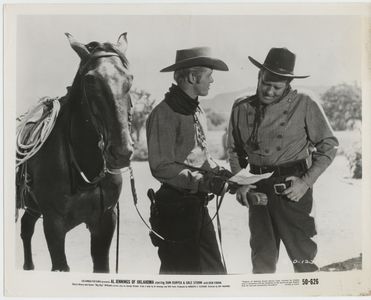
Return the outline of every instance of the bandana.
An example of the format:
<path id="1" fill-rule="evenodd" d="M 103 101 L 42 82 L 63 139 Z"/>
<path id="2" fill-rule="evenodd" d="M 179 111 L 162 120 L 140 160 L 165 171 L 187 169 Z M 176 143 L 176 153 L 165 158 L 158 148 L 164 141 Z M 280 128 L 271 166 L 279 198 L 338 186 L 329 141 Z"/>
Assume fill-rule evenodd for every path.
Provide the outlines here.
<path id="1" fill-rule="evenodd" d="M 180 88 L 177 85 L 173 84 L 165 95 L 165 101 L 173 111 L 185 115 L 194 115 L 198 107 L 199 103 L 198 98 L 194 99 L 193 99 L 189 96 Z"/>
<path id="2" fill-rule="evenodd" d="M 266 105 L 259 100 L 257 95 L 258 93 L 257 91 L 256 94 L 255 98 L 252 103 L 253 106 L 255 106 L 255 115 L 252 132 L 248 141 L 247 142 L 254 151 L 259 150 L 259 146 L 258 135 L 259 127 L 264 117 L 266 109 Z M 289 84 L 287 88 L 285 91 L 281 97 L 281 98 L 276 101 L 278 102 L 282 100 L 282 99 L 288 95 L 291 90 L 292 90 L 290 85 Z"/>

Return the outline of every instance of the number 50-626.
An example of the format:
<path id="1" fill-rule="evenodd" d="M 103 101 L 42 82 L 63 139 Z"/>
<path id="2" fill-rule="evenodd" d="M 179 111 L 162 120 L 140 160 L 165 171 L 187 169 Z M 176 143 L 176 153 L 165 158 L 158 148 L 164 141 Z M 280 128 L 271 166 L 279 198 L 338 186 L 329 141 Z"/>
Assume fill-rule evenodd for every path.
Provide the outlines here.
<path id="1" fill-rule="evenodd" d="M 302 284 L 305 285 L 315 285 L 319 284 L 319 279 L 317 278 L 314 278 L 310 279 L 302 279 Z"/>

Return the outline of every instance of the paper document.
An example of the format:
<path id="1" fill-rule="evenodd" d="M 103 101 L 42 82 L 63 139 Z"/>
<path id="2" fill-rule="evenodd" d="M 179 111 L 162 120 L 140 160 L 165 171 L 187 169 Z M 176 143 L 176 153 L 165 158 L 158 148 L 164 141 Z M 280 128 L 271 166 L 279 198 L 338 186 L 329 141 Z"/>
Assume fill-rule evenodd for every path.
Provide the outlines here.
<path id="1" fill-rule="evenodd" d="M 269 178 L 273 173 L 273 172 L 256 175 L 257 174 L 251 174 L 247 169 L 243 169 L 235 175 L 228 180 L 231 182 L 236 183 L 240 185 L 246 185 L 253 184 L 263 179 Z"/>

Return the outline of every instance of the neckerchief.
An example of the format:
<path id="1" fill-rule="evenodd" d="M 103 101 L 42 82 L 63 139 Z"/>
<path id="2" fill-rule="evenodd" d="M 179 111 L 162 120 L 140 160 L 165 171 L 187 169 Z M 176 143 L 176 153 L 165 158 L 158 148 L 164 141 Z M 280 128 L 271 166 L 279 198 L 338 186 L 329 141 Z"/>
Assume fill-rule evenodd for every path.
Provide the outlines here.
<path id="1" fill-rule="evenodd" d="M 194 99 L 193 99 L 184 92 L 181 88 L 176 85 L 173 84 L 165 95 L 165 99 L 164 100 L 169 106 L 172 110 L 178 113 L 185 115 L 194 115 L 198 107 L 199 103 L 198 98 Z"/>
<path id="2" fill-rule="evenodd" d="M 267 105 L 263 103 L 259 100 L 258 93 L 257 91 L 255 97 L 255 98 L 252 103 L 253 106 L 255 106 L 255 115 L 252 132 L 249 139 L 247 143 L 251 146 L 253 150 L 258 150 L 259 148 L 258 133 L 259 127 L 264 117 Z M 290 85 L 289 84 L 287 88 L 285 91 L 280 99 L 273 103 L 276 103 L 280 101 L 288 95 L 291 90 L 292 90 Z"/>
<path id="3" fill-rule="evenodd" d="M 165 101 L 170 107 L 174 111 L 181 114 L 186 115 L 193 115 L 196 138 L 198 145 L 203 149 L 207 150 L 206 136 L 196 112 L 199 110 L 200 111 L 198 98 L 194 99 L 190 97 L 180 88 L 176 85 L 173 84 L 165 95 Z"/>

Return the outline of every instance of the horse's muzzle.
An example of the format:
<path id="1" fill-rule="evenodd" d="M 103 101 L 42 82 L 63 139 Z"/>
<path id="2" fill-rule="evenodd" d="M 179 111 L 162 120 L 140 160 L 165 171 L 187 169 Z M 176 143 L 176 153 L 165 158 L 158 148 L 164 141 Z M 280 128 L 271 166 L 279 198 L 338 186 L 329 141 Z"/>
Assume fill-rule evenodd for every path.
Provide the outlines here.
<path id="1" fill-rule="evenodd" d="M 129 146 L 130 147 L 114 146 L 113 146 L 108 147 L 106 162 L 107 160 L 107 167 L 115 169 L 119 169 L 130 166 L 130 161 L 132 157 L 133 153 L 133 147 Z"/>

